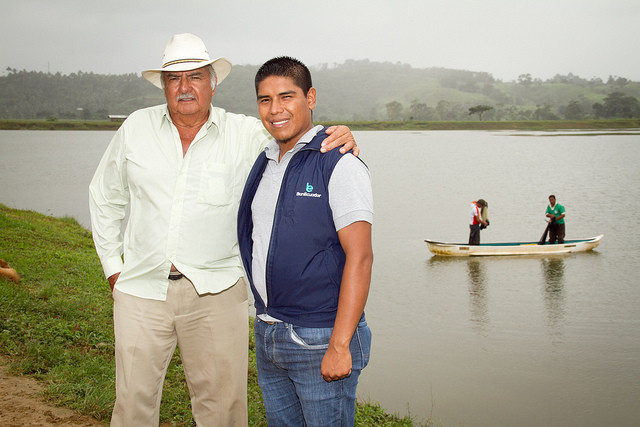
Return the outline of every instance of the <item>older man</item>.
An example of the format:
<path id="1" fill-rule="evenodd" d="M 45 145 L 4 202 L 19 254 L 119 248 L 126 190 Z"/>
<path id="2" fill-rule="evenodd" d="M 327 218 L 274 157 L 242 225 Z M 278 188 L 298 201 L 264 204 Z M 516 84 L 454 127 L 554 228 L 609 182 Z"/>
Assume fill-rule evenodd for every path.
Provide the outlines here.
<path id="1" fill-rule="evenodd" d="M 158 426 L 163 379 L 175 349 L 178 344 L 190 393 L 193 417 L 198 426 L 247 426 L 246 392 L 248 331 L 247 291 L 238 249 L 236 223 L 239 199 L 250 168 L 268 141 L 268 134 L 256 118 L 229 113 L 210 104 L 216 88 L 230 72 L 231 64 L 225 57 L 211 60 L 202 40 L 190 33 L 172 36 L 166 47 L 161 68 L 144 71 L 142 76 L 165 91 L 166 104 L 139 110 L 131 114 L 114 136 L 99 165 L 90 186 L 90 207 L 95 245 L 105 273 L 113 291 L 116 362 L 116 399 L 111 422 L 114 426 Z M 347 128 L 332 133 L 331 148 L 347 141 L 346 150 L 354 143 Z M 128 205 L 129 219 L 122 238 L 121 230 Z"/>

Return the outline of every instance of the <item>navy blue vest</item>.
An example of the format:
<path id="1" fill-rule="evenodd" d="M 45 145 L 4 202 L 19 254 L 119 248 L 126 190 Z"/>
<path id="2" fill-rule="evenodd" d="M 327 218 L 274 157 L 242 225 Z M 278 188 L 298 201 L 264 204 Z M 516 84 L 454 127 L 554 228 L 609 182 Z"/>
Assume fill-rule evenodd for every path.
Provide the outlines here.
<path id="1" fill-rule="evenodd" d="M 328 198 L 328 186 L 331 175 L 342 155 L 337 148 L 324 154 L 319 151 L 321 143 L 327 136 L 323 129 L 291 159 L 284 176 L 277 203 L 271 239 L 267 257 L 266 276 L 268 308 L 264 303 L 255 289 L 252 276 L 252 219 L 251 204 L 268 161 L 264 152 L 257 159 L 248 177 L 240 203 L 238 219 L 238 235 L 241 255 L 255 299 L 257 314 L 266 313 L 283 321 L 306 327 L 333 327 L 336 314 L 341 280 L 345 262 L 345 255 L 340 244 L 333 220 Z"/>

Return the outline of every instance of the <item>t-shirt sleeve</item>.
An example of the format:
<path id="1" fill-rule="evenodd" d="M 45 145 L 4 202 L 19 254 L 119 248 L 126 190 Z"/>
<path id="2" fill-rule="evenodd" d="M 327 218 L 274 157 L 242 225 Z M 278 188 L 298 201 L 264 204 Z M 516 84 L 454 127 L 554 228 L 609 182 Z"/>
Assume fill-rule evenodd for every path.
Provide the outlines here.
<path id="1" fill-rule="evenodd" d="M 365 221 L 373 224 L 373 198 L 370 172 L 364 163 L 350 153 L 343 156 L 336 165 L 329 182 L 329 201 L 333 214 L 333 218 L 337 231 L 357 221 Z"/>

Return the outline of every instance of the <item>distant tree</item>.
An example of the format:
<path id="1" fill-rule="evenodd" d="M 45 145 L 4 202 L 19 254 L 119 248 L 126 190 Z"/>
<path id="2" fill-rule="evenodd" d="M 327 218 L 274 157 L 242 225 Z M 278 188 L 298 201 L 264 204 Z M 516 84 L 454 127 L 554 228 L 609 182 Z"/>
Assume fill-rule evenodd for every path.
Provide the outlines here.
<path id="1" fill-rule="evenodd" d="M 409 120 L 426 120 L 428 112 L 427 106 L 425 103 L 421 103 L 415 98 L 411 103 L 409 108 L 410 114 Z"/>
<path id="2" fill-rule="evenodd" d="M 424 121 L 431 120 L 433 121 L 438 120 L 438 115 L 435 109 L 428 107 L 426 103 L 422 103 L 415 99 L 414 99 L 409 107 L 409 120 L 417 120 Z"/>
<path id="3" fill-rule="evenodd" d="M 439 100 L 437 104 L 435 109 L 437 113 L 440 120 L 449 120 L 449 116 L 451 109 L 451 103 L 447 101 L 443 100 Z"/>
<path id="4" fill-rule="evenodd" d="M 478 105 L 473 107 L 469 108 L 469 115 L 476 114 L 478 115 L 480 122 L 482 119 L 482 114 L 488 111 L 493 110 L 494 107 L 486 105 Z"/>
<path id="5" fill-rule="evenodd" d="M 553 113 L 551 105 L 547 104 L 546 104 L 542 106 L 537 106 L 537 107 L 534 114 L 535 114 L 535 119 L 538 120 L 557 120 L 560 118 L 555 114 Z"/>
<path id="6" fill-rule="evenodd" d="M 607 85 L 612 86 L 623 87 L 629 83 L 631 82 L 627 79 L 622 77 L 613 76 L 609 76 L 607 83 Z"/>
<path id="7" fill-rule="evenodd" d="M 403 109 L 403 105 L 397 101 L 393 101 L 386 104 L 387 116 L 388 120 L 394 121 L 401 120 L 401 117 Z"/>
<path id="8" fill-rule="evenodd" d="M 518 84 L 520 84 L 526 87 L 530 86 L 533 80 L 531 74 L 522 74 L 520 75 L 519 75 L 517 80 Z"/>
<path id="9" fill-rule="evenodd" d="M 625 94 L 621 92 L 614 92 L 603 99 L 604 103 L 597 103 L 593 104 L 593 110 L 596 118 L 629 118 L 640 117 L 640 104 L 636 98 Z"/>
<path id="10" fill-rule="evenodd" d="M 579 101 L 574 100 L 570 101 L 566 108 L 564 116 L 565 116 L 565 119 L 572 120 L 578 120 L 586 118 L 586 113 L 583 108 Z"/>
<path id="11" fill-rule="evenodd" d="M 604 107 L 602 103 L 594 103 L 592 106 L 593 114 L 596 119 L 603 118 L 604 116 Z"/>
<path id="12" fill-rule="evenodd" d="M 634 97 L 626 95 L 620 92 L 614 92 L 604 98 L 604 110 L 606 117 L 616 117 L 631 118 L 640 116 L 640 105 L 637 99 Z"/>

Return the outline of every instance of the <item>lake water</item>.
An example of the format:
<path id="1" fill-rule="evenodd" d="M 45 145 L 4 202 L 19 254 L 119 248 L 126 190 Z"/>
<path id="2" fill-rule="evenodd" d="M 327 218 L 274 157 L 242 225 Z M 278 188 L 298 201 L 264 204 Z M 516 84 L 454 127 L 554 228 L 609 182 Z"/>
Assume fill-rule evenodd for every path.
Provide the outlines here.
<path id="1" fill-rule="evenodd" d="M 385 409 L 403 415 L 409 412 L 419 421 L 430 417 L 445 427 L 542 426 L 637 426 L 640 422 L 640 286 L 638 260 L 640 253 L 640 131 L 603 134 L 583 132 L 530 133 L 523 132 L 436 131 L 432 132 L 355 132 L 364 159 L 373 173 L 375 205 L 374 243 L 375 263 L 367 316 L 374 334 L 371 362 L 361 377 L 359 398 L 380 402 Z M 113 132 L 0 131 L 0 204 L 57 216 L 72 216 L 89 228 L 87 185 Z M 567 210 L 567 239 L 606 235 L 601 245 L 591 253 L 537 257 L 453 259 L 431 256 L 423 239 L 464 242 L 468 237 L 469 202 L 481 197 L 489 202 L 490 227 L 481 233 L 482 242 L 538 240 L 545 228 L 544 215 L 548 195 L 554 193 Z"/>

